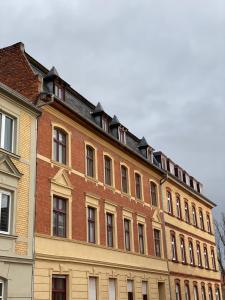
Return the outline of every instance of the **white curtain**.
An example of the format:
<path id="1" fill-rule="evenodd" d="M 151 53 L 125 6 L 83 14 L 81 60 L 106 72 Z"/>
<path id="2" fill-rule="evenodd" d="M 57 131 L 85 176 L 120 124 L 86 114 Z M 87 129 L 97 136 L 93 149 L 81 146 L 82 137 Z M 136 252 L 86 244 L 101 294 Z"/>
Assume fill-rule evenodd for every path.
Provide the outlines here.
<path id="1" fill-rule="evenodd" d="M 109 300 L 116 300 L 116 280 L 114 279 L 109 279 Z"/>
<path id="2" fill-rule="evenodd" d="M 92 300 L 97 300 L 97 283 L 96 285 L 97 279 L 94 277 L 90 277 L 89 280 L 89 298 L 87 299 Z"/>

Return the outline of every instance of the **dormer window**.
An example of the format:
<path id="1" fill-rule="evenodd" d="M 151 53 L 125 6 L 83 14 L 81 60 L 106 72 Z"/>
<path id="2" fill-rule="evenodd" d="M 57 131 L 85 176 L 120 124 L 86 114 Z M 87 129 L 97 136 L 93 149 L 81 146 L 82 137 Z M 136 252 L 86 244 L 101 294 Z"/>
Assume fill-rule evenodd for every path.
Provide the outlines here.
<path id="1" fill-rule="evenodd" d="M 108 132 L 109 126 L 108 121 L 106 117 L 102 116 L 102 129 L 106 132 Z"/>
<path id="2" fill-rule="evenodd" d="M 119 141 L 124 144 L 126 144 L 126 132 L 124 128 L 123 127 L 119 127 L 118 129 L 118 133 Z"/>
<path id="3" fill-rule="evenodd" d="M 147 150 L 147 159 L 152 162 L 153 160 L 153 153 L 150 147 L 148 147 Z"/>
<path id="4" fill-rule="evenodd" d="M 62 89 L 59 85 L 55 84 L 54 89 L 54 95 L 61 100 L 62 100 L 63 96 L 63 94 Z"/>

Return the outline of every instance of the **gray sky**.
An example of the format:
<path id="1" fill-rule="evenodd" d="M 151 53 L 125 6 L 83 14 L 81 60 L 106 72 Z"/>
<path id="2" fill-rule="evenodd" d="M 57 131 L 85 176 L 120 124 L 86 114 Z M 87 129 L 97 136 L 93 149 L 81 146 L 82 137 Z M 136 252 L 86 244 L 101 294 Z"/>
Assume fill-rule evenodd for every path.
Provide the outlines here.
<path id="1" fill-rule="evenodd" d="M 218 204 L 216 215 L 225 210 L 225 44 L 225 0 L 135 0 L 31 0 L 2 0 L 0 14 L 1 23 L 0 30 L 0 47 L 6 46 L 19 41 L 24 42 L 26 51 L 49 68 L 54 64 L 60 75 L 79 92 L 95 103 L 100 100 L 107 113 L 118 115 L 121 122 L 139 137 L 145 136 L 150 144 L 156 149 L 164 152 L 204 184 L 205 194 Z"/>

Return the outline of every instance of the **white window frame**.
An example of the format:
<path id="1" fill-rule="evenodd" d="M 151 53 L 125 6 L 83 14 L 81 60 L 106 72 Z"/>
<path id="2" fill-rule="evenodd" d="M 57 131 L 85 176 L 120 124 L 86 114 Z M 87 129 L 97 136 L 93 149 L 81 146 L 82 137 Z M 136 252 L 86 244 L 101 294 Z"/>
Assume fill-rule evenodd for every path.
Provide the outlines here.
<path id="1" fill-rule="evenodd" d="M 0 190 L 0 207 L 1 209 L 2 194 L 8 195 L 9 197 L 9 214 L 8 225 L 8 229 L 7 233 L 6 231 L 0 231 L 1 234 L 8 234 L 10 233 L 11 223 L 11 206 L 12 196 L 11 192 L 6 191 L 4 190 Z M 1 215 L 1 211 L 0 209 L 0 213 Z"/>
<path id="2" fill-rule="evenodd" d="M 4 281 L 0 279 L 0 284 L 2 284 L 2 296 L 0 296 L 0 300 L 4 300 L 4 290 L 5 286 Z"/>
<path id="3" fill-rule="evenodd" d="M 5 121 L 6 117 L 10 118 L 12 121 L 12 147 L 11 152 L 13 153 L 15 149 L 14 150 L 15 146 L 15 119 L 7 114 L 6 114 L 1 111 L 0 112 L 1 116 L 2 114 L 1 127 L 1 131 L 0 148 L 1 148 L 7 151 L 9 151 L 4 148 L 5 131 Z"/>

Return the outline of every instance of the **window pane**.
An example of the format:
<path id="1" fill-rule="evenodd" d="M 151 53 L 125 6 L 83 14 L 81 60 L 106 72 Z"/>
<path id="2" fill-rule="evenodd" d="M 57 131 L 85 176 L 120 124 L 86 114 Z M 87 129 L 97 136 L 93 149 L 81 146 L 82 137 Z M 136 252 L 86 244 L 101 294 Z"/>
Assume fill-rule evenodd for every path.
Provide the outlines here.
<path id="1" fill-rule="evenodd" d="M 114 279 L 109 279 L 109 300 L 116 300 L 116 280 Z"/>
<path id="2" fill-rule="evenodd" d="M 4 232 L 8 232 L 9 230 L 9 210 L 10 200 L 10 196 L 3 193 L 1 194 L 0 195 L 1 199 L 0 200 L 1 207 L 0 208 L 0 231 Z"/>
<path id="3" fill-rule="evenodd" d="M 13 126 L 13 120 L 10 118 L 6 116 L 5 119 L 5 132 L 4 145 L 4 149 L 9 150 L 7 151 L 12 151 L 12 142 Z"/>
<path id="4" fill-rule="evenodd" d="M 94 277 L 90 277 L 89 280 L 89 290 L 88 295 L 89 293 L 88 299 L 91 300 L 97 300 L 97 279 Z"/>
<path id="5" fill-rule="evenodd" d="M 53 235 L 61 237 L 66 237 L 66 201 L 68 200 L 57 197 L 54 197 L 53 202 Z"/>
<path id="6" fill-rule="evenodd" d="M 52 280 L 52 300 L 66 300 L 66 278 L 64 277 L 53 277 Z"/>
<path id="7" fill-rule="evenodd" d="M 2 299 L 3 295 L 3 284 L 4 283 L 0 282 L 0 299 Z"/>

